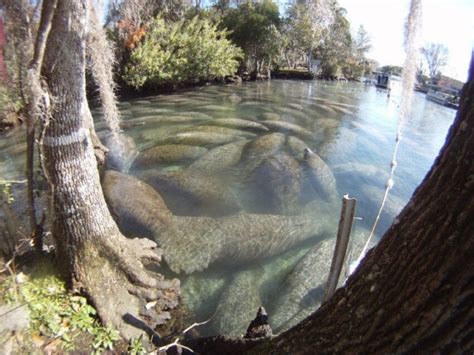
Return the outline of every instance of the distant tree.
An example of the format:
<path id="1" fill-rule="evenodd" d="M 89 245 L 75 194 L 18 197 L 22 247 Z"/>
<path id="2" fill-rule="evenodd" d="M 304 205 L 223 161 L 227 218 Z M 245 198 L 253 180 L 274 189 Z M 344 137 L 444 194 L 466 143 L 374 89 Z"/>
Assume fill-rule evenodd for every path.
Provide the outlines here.
<path id="1" fill-rule="evenodd" d="M 275 48 L 272 44 L 277 40 L 275 30 L 279 29 L 280 23 L 279 10 L 277 4 L 270 0 L 264 0 L 258 3 L 248 2 L 244 3 L 236 8 L 231 8 L 223 18 L 222 26 L 230 30 L 230 39 L 244 51 L 244 68 L 252 72 L 258 72 L 263 68 L 265 64 L 270 65 L 270 61 L 276 54 Z"/>
<path id="2" fill-rule="evenodd" d="M 285 50 L 285 55 L 289 68 L 295 67 L 297 58 L 306 57 L 311 49 L 317 45 L 318 33 L 314 29 L 313 22 L 309 12 L 305 4 L 295 3 L 288 10 L 288 16 L 283 27 L 283 31 L 287 38 L 287 43 Z"/>
<path id="3" fill-rule="evenodd" d="M 363 25 L 360 25 L 360 26 L 357 32 L 356 36 L 354 36 L 354 42 L 353 42 L 356 55 L 360 58 L 364 58 L 368 52 L 369 52 L 372 47 L 371 41 L 370 37 L 368 33 L 365 29 Z"/>
<path id="4" fill-rule="evenodd" d="M 401 76 L 403 68 L 399 66 L 395 66 L 388 65 L 381 67 L 379 70 L 383 73 L 391 74 L 399 76 Z"/>
<path id="5" fill-rule="evenodd" d="M 292 3 L 288 9 L 287 14 L 282 31 L 287 39 L 285 51 L 285 56 L 288 64 L 291 68 L 296 64 L 296 60 L 302 58 L 309 67 L 313 49 L 317 47 L 322 40 L 324 31 L 328 29 L 334 19 L 334 7 L 332 1 L 299 0 Z"/>
<path id="6" fill-rule="evenodd" d="M 347 57 L 347 62 L 343 66 L 343 72 L 346 77 L 353 78 L 359 78 L 363 75 L 371 74 L 372 67 L 370 61 L 367 60 L 366 56 L 368 52 L 372 47 L 370 38 L 365 28 L 361 25 L 358 30 L 356 34 L 353 36 L 351 41 L 352 45 L 351 55 Z"/>
<path id="7" fill-rule="evenodd" d="M 316 56 L 321 59 L 321 66 L 322 74 L 329 77 L 343 75 L 343 69 L 347 66 L 351 59 L 352 53 L 352 37 L 350 31 L 350 24 L 346 17 L 346 10 L 334 3 L 334 21 L 324 33 L 323 41 L 316 50 Z"/>
<path id="8" fill-rule="evenodd" d="M 437 43 L 429 43 L 421 49 L 421 53 L 422 53 L 426 61 L 428 68 L 429 78 L 433 79 L 440 75 L 442 67 L 445 67 L 448 61 L 448 49 L 445 45 Z"/>

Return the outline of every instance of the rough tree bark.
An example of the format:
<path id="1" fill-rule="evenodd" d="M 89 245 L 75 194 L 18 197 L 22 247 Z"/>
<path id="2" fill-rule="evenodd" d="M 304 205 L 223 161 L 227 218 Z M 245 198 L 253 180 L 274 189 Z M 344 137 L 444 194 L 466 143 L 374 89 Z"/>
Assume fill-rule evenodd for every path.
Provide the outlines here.
<path id="1" fill-rule="evenodd" d="M 450 130 L 445 144 L 430 171 L 416 191 L 411 200 L 386 233 L 379 245 L 369 252 L 358 269 L 349 279 L 344 288 L 339 289 L 333 297 L 316 312 L 292 329 L 269 341 L 246 343 L 242 340 L 231 340 L 222 338 L 206 339 L 188 345 L 206 354 L 219 353 L 224 349 L 228 353 L 241 353 L 248 352 L 257 354 L 286 353 L 310 354 L 319 353 L 472 353 L 474 349 L 474 128 L 474 56 L 471 61 L 470 76 L 463 92 L 460 109 Z"/>
<path id="2" fill-rule="evenodd" d="M 53 233 L 57 246 L 58 261 L 61 265 L 73 288 L 87 295 L 98 310 L 98 314 L 105 324 L 115 326 L 125 338 L 137 337 L 142 331 L 128 324 L 129 315 L 138 318 L 146 301 L 158 300 L 155 308 L 158 324 L 168 317 L 166 310 L 176 307 L 180 283 L 176 280 L 164 280 L 162 275 L 149 273 L 144 267 L 147 262 L 159 263 L 161 252 L 152 241 L 143 239 L 127 239 L 121 235 L 109 212 L 103 196 L 89 129 L 89 118 L 85 86 L 85 56 L 88 16 L 88 0 L 58 0 L 46 45 L 42 74 L 51 103 L 51 117 L 43 122 L 42 150 L 54 208 L 53 215 Z"/>

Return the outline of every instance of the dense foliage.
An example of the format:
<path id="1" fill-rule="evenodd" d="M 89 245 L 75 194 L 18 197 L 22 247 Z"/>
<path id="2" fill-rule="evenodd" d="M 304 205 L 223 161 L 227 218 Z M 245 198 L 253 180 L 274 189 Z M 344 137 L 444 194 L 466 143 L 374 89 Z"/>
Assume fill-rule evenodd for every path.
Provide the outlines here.
<path id="1" fill-rule="evenodd" d="M 241 51 L 226 38 L 226 30 L 219 30 L 215 24 L 211 24 L 209 20 L 196 17 L 189 21 L 181 20 L 173 23 L 165 21 L 162 17 L 156 18 L 149 24 L 143 40 L 132 50 L 128 64 L 125 70 L 124 78 L 129 85 L 139 88 L 145 85 L 151 86 L 160 84 L 184 82 L 196 80 L 206 80 L 233 74 L 238 66 L 238 60 L 241 56 Z"/>

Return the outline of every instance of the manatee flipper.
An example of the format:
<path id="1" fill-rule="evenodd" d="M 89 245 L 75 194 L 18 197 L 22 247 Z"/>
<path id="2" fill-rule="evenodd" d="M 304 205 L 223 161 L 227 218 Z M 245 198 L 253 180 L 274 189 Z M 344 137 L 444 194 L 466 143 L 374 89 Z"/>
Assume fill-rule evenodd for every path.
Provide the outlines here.
<path id="1" fill-rule="evenodd" d="M 262 272 L 258 269 L 243 270 L 236 273 L 227 287 L 222 294 L 215 314 L 211 322 L 211 325 L 215 334 L 237 337 L 244 335 L 247 328 L 261 305 L 261 301 L 259 291 L 259 286 Z"/>
<path id="2" fill-rule="evenodd" d="M 288 329 L 297 324 L 317 309 L 321 304 L 334 251 L 335 238 L 319 242 L 309 250 L 288 275 L 284 281 L 281 294 L 277 297 L 277 301 L 272 308 L 273 310 L 270 314 L 270 323 L 277 334 Z"/>

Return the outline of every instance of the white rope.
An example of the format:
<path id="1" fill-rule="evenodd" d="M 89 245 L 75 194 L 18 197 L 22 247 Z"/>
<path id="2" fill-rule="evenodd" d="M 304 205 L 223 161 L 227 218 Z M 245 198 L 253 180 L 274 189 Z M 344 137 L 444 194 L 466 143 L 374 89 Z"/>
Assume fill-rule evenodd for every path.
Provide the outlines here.
<path id="1" fill-rule="evenodd" d="M 382 200 L 372 228 L 368 238 L 362 251 L 355 263 L 355 265 L 351 265 L 351 269 L 350 273 L 358 266 L 367 252 L 369 246 L 373 236 L 390 191 L 393 187 L 394 183 L 394 175 L 397 164 L 396 160 L 401 139 L 402 128 L 410 110 L 416 73 L 417 54 L 418 50 L 417 45 L 419 34 L 421 19 L 421 0 L 411 0 L 409 13 L 406 24 L 405 43 L 406 59 L 405 57 L 404 68 L 402 78 L 402 91 L 398 124 L 397 129 L 396 141 L 390 165 L 390 173 L 386 183 L 384 195 Z"/>

